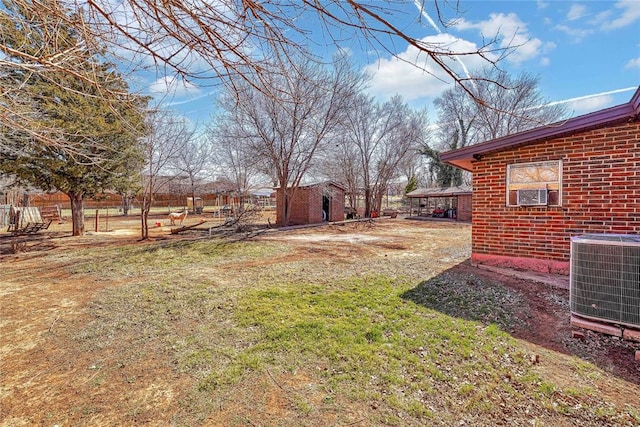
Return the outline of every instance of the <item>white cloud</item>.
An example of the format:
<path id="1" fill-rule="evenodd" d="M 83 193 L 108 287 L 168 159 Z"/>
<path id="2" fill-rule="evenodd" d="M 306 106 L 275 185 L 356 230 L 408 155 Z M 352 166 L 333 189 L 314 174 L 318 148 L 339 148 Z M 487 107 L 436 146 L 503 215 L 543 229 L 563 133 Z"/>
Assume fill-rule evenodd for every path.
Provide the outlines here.
<path id="1" fill-rule="evenodd" d="M 172 97 L 180 97 L 196 95 L 200 92 L 199 88 L 193 84 L 180 78 L 176 77 L 166 76 L 158 79 L 149 86 L 149 91 L 155 94 L 166 94 Z"/>
<path id="2" fill-rule="evenodd" d="M 505 49 L 513 46 L 513 50 L 506 59 L 517 64 L 531 59 L 539 55 L 543 42 L 539 39 L 531 36 L 528 31 L 527 24 L 520 20 L 517 14 L 491 13 L 488 20 L 473 23 L 462 19 L 458 21 L 455 27 L 459 30 L 478 29 L 483 37 L 490 39 L 495 37 L 498 41 L 498 47 Z"/>
<path id="3" fill-rule="evenodd" d="M 546 104 L 547 106 L 562 105 L 568 105 L 568 106 L 580 103 L 584 103 L 587 108 L 600 107 L 606 104 L 610 104 L 612 101 L 611 95 L 627 92 L 636 91 L 637 87 L 633 86 L 631 87 L 621 88 L 598 93 L 585 95 L 577 97 L 551 102 Z"/>
<path id="4" fill-rule="evenodd" d="M 600 110 L 609 106 L 613 104 L 614 100 L 612 96 L 608 95 L 603 95 L 594 97 L 583 99 L 569 103 L 568 106 L 569 111 L 573 111 L 578 114 L 587 113 L 594 111 Z"/>
<path id="5" fill-rule="evenodd" d="M 542 54 L 546 55 L 555 50 L 557 46 L 556 43 L 552 42 L 545 42 L 541 50 Z M 540 59 L 540 65 L 545 67 L 550 65 L 551 63 L 551 59 L 547 56 L 545 56 Z"/>
<path id="6" fill-rule="evenodd" d="M 620 10 L 620 15 L 612 20 L 604 22 L 603 29 L 608 30 L 612 30 L 622 28 L 632 24 L 640 19 L 640 2 L 636 0 L 622 0 L 615 3 L 615 8 Z"/>
<path id="7" fill-rule="evenodd" d="M 573 27 L 566 24 L 556 25 L 556 29 L 572 37 L 574 42 L 579 42 L 588 36 L 595 34 L 597 30 L 611 31 L 629 26 L 640 20 L 640 1 L 636 0 L 619 0 L 611 7 L 604 11 L 598 13 L 586 23 L 585 27 Z M 574 20 L 585 15 L 580 15 L 580 12 L 586 11 L 574 4 L 567 15 L 568 20 Z"/>
<path id="8" fill-rule="evenodd" d="M 586 12 L 586 8 L 584 5 L 578 4 L 573 4 L 567 14 L 567 19 L 570 20 L 575 20 L 585 16 Z"/>
<path id="9" fill-rule="evenodd" d="M 431 60 L 418 52 L 417 48 L 409 46 L 406 51 L 399 54 L 397 58 L 381 58 L 365 67 L 365 71 L 372 75 L 371 85 L 369 92 L 376 96 L 386 99 L 396 94 L 402 95 L 405 100 L 410 101 L 426 97 L 437 97 L 446 89 L 450 88 L 452 79 L 448 76 Z M 454 52 L 474 52 L 478 50 L 478 46 L 471 42 L 446 34 L 441 34 L 422 38 L 422 43 L 436 45 Z M 468 69 L 479 68 L 487 62 L 477 55 L 469 55 L 460 57 Z M 444 58 L 445 62 L 460 75 L 464 75 L 462 68 L 458 62 L 452 59 Z M 495 59 L 493 55 L 488 53 L 489 57 Z"/>
<path id="10" fill-rule="evenodd" d="M 556 43 L 552 42 L 546 42 L 543 47 L 543 53 L 547 53 L 552 51 L 556 49 L 557 45 Z"/>
<path id="11" fill-rule="evenodd" d="M 515 35 L 511 42 L 511 46 L 517 46 L 515 49 L 506 59 L 512 62 L 518 64 L 534 58 L 538 56 L 543 43 L 540 39 L 536 38 L 527 39 L 524 35 Z"/>
<path id="12" fill-rule="evenodd" d="M 631 60 L 627 62 L 626 66 L 625 64 L 625 69 L 632 69 L 636 68 L 640 69 L 640 57 L 632 59 Z"/>
<path id="13" fill-rule="evenodd" d="M 594 32 L 591 28 L 587 29 L 573 28 L 566 25 L 559 25 L 554 28 L 566 34 L 574 39 L 573 42 L 577 43 Z"/>
<path id="14" fill-rule="evenodd" d="M 608 9 L 595 15 L 595 17 L 591 20 L 590 20 L 589 24 L 595 27 L 600 27 L 605 23 L 609 21 L 613 13 L 612 10 Z"/>
<path id="15" fill-rule="evenodd" d="M 175 101 L 163 104 L 163 106 L 168 107 L 173 107 L 187 104 L 207 98 L 213 99 L 220 93 L 215 90 L 207 93 L 201 94 L 200 95 L 179 101 Z"/>
<path id="16" fill-rule="evenodd" d="M 544 1 L 538 0 L 537 3 L 537 9 L 540 10 L 546 9 L 549 5 L 549 3 Z"/>

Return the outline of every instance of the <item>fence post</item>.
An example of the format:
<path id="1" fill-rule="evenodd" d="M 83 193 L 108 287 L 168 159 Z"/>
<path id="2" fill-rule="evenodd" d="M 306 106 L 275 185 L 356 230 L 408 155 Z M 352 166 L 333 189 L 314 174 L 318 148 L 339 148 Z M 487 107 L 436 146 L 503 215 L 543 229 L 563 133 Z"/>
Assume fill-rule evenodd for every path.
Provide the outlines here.
<path id="1" fill-rule="evenodd" d="M 14 227 L 14 232 L 16 232 L 17 233 L 19 228 L 21 225 L 21 211 L 17 211 L 15 212 Z"/>

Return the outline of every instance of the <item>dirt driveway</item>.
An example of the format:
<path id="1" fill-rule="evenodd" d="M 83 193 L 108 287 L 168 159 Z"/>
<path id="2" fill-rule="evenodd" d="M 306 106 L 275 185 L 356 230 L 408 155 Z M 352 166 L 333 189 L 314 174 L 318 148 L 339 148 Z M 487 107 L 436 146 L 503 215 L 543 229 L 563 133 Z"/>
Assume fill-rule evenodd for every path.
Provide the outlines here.
<path id="1" fill-rule="evenodd" d="M 122 284 L 107 278 L 86 283 L 87 276 L 71 274 L 73 260 L 67 257 L 67 252 L 75 249 L 155 244 L 137 241 L 137 221 L 114 219 L 111 223 L 112 232 L 70 237 L 69 224 L 61 224 L 17 245 L 11 236 L 0 235 L 0 335 L 2 339 L 0 346 L 0 426 L 46 424 L 48 414 L 73 411 L 90 413 L 97 407 L 110 407 L 114 414 L 123 409 L 115 396 L 122 395 L 150 407 L 146 422 L 154 423 L 177 404 L 174 392 L 190 380 L 169 370 L 142 366 L 123 368 L 122 375 L 137 389 L 133 396 L 127 389 L 107 388 L 102 396 L 83 397 L 80 385 L 101 381 L 100 370 L 92 364 L 92 356 L 73 349 L 60 330 L 78 329 L 87 322 L 87 307 L 102 289 Z M 583 339 L 572 338 L 568 307 L 568 291 L 475 268 L 468 261 L 459 262 L 470 256 L 470 225 L 441 222 L 425 222 L 385 218 L 374 223 L 331 225 L 315 228 L 264 233 L 255 238 L 271 241 L 284 241 L 296 247 L 295 256 L 312 260 L 323 268 L 334 268 L 374 257 L 380 268 L 396 269 L 401 264 L 405 270 L 396 273 L 419 276 L 429 269 L 456 274 L 472 275 L 481 279 L 498 282 L 514 290 L 526 299 L 528 310 L 519 314 L 526 322 L 526 327 L 513 326 L 512 335 L 528 343 L 534 353 L 540 353 L 542 348 L 570 355 L 592 362 L 611 374 L 600 381 L 599 388 L 616 403 L 640 406 L 640 363 L 634 360 L 634 353 L 640 345 L 586 331 Z M 152 234 L 156 239 L 176 240 L 198 238 L 205 232 L 170 235 L 168 227 L 158 227 Z M 171 388 L 161 389 L 152 386 L 154 378 L 165 377 L 171 384 Z M 542 356 L 539 369 L 554 369 L 554 364 Z M 560 381 L 572 381 L 561 371 L 550 373 Z M 119 418 L 96 418 L 100 423 L 111 424 Z M 286 262 L 276 256 L 268 262 Z M 195 225 L 200 218 L 188 218 Z"/>

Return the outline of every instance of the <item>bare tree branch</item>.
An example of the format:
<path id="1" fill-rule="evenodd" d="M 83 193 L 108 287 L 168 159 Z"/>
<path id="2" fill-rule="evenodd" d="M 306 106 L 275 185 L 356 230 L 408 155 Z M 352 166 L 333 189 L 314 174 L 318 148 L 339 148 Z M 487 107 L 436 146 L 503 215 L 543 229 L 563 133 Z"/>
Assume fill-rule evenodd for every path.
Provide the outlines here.
<path id="1" fill-rule="evenodd" d="M 147 57 L 156 65 L 164 67 L 166 72 L 178 75 L 186 79 L 209 79 L 215 77 L 228 84 L 236 85 L 239 77 L 258 90 L 265 86 L 265 76 L 272 71 L 271 60 L 278 57 L 280 61 L 288 59 L 291 66 L 296 63 L 292 58 L 308 55 L 308 46 L 321 38 L 327 43 L 338 47 L 346 40 L 357 40 L 367 47 L 397 55 L 393 46 L 399 43 L 412 46 L 427 57 L 453 81 L 457 83 L 478 102 L 483 102 L 474 92 L 466 76 L 459 74 L 447 60 L 461 55 L 477 55 L 493 66 L 510 48 L 497 47 L 495 39 L 476 49 L 466 52 L 456 52 L 444 43 L 427 42 L 410 34 L 400 26 L 401 19 L 414 15 L 420 11 L 407 12 L 407 4 L 396 0 L 376 1 L 346 0 L 342 1 L 288 0 L 241 1 L 223 0 L 215 2 L 201 1 L 192 2 L 143 0 L 126 0 L 116 3 L 100 0 L 86 0 L 75 5 L 86 5 L 86 12 L 97 37 L 108 38 L 123 53 L 135 58 Z M 448 22 L 444 17 L 443 6 L 450 7 L 449 1 L 435 0 L 433 4 L 437 11 L 440 22 L 447 26 Z M 427 67 L 414 64 L 430 74 Z M 451 12 L 458 14 L 457 3 Z"/>

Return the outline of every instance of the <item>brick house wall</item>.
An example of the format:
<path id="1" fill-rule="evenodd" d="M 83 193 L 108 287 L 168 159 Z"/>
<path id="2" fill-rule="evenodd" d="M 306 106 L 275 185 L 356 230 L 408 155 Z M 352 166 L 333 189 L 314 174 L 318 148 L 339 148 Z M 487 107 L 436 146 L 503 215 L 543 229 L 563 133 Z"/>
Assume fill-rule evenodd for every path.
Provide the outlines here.
<path id="1" fill-rule="evenodd" d="M 640 234 L 640 123 L 632 122 L 610 126 L 484 155 L 473 166 L 473 201 L 472 260 L 478 263 L 485 263 L 545 272 L 569 274 L 570 237 L 587 233 Z M 506 185 L 507 165 L 518 163 L 562 160 L 562 206 L 506 206 Z"/>
<path id="2" fill-rule="evenodd" d="M 307 187 L 303 188 L 298 188 L 295 193 L 291 206 L 290 225 L 312 224 L 322 222 L 322 196 L 318 194 L 318 188 L 314 187 L 310 188 Z M 279 225 L 283 223 L 283 221 L 278 221 Z"/>
<path id="3" fill-rule="evenodd" d="M 460 221 L 471 221 L 472 217 L 472 195 L 462 195 L 457 197 L 457 219 Z"/>
<path id="4" fill-rule="evenodd" d="M 291 212 L 289 225 L 294 225 L 315 224 L 323 222 L 323 195 L 329 197 L 329 209 L 326 220 L 329 221 L 340 221 L 344 220 L 344 205 L 345 191 L 333 184 L 318 184 L 309 186 L 299 187 L 296 191 L 291 206 Z M 276 221 L 278 225 L 284 225 L 284 193 L 283 189 L 278 189 L 276 199 Z"/>

